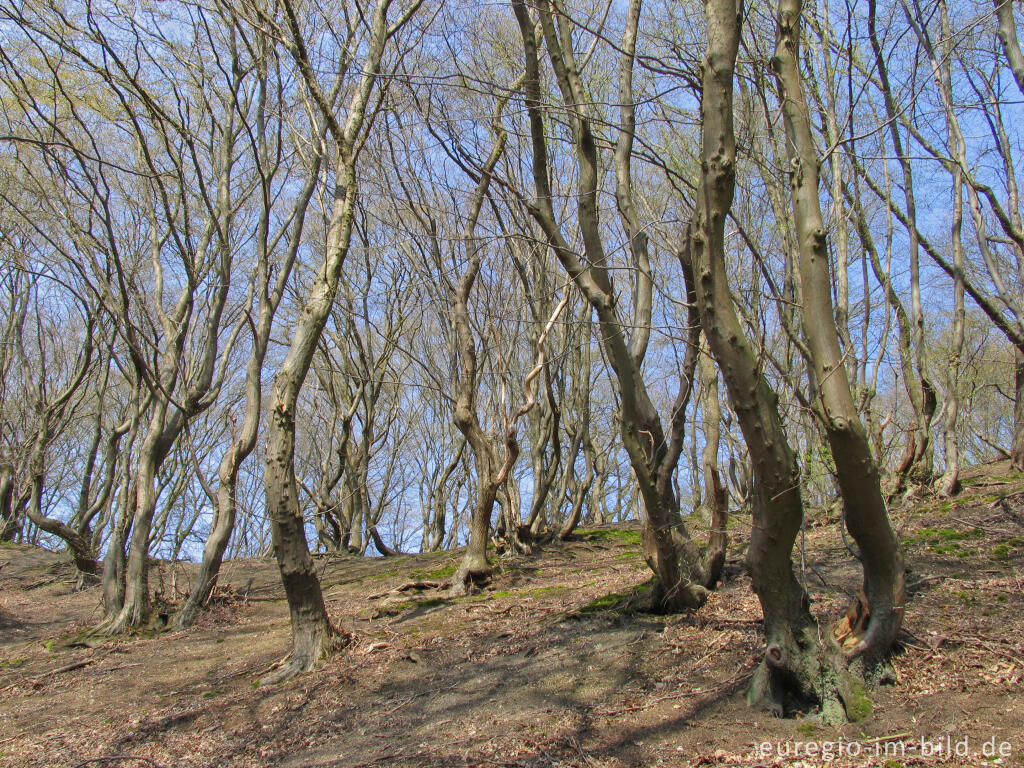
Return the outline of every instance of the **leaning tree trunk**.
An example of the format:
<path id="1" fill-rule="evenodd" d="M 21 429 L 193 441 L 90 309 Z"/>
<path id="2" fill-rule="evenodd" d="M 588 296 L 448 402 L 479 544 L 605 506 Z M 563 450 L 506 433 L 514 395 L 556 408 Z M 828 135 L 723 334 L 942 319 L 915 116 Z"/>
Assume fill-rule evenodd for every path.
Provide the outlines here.
<path id="1" fill-rule="evenodd" d="M 190 594 L 175 620 L 177 628 L 186 628 L 192 624 L 209 598 L 217 582 L 225 553 L 234 528 L 237 510 L 237 481 L 241 466 L 255 448 L 260 421 L 263 391 L 262 371 L 274 318 L 300 247 L 306 210 L 314 192 L 324 156 L 318 151 L 314 156 L 306 181 L 292 209 L 292 230 L 274 285 L 270 284 L 269 243 L 271 236 L 269 229 L 272 203 L 269 177 L 264 179 L 262 193 L 263 206 L 257 229 L 257 257 L 258 315 L 253 331 L 252 347 L 246 369 L 245 390 L 245 411 L 240 432 L 225 452 L 218 470 L 218 485 L 214 508 L 214 519 L 204 547 L 202 560 Z M 264 167 L 270 167 L 266 119 L 267 75 L 263 58 L 259 78 L 259 99 L 257 104 L 256 131 L 261 161 Z M 326 132 L 324 127 L 318 139 L 323 142 Z M 266 57 L 267 51 L 264 46 L 260 52 Z"/>
<path id="2" fill-rule="evenodd" d="M 475 232 L 481 209 L 486 198 L 494 170 L 505 149 L 507 135 L 501 123 L 501 114 L 508 99 L 507 95 L 499 99 L 492 122 L 495 141 L 472 194 L 463 240 L 468 258 L 468 267 L 453 292 L 451 312 L 456 339 L 459 362 L 458 388 L 455 405 L 454 422 L 470 446 L 477 475 L 477 495 L 471 514 L 467 546 L 459 568 L 452 580 L 451 596 L 465 595 L 477 584 L 487 579 L 491 570 L 486 551 L 490 529 L 490 519 L 499 488 L 505 479 L 489 437 L 480 424 L 476 408 L 478 381 L 478 365 L 476 348 L 469 310 L 469 300 L 482 265 L 483 253 Z M 517 536 L 517 530 L 509 530 L 507 536 Z"/>
<path id="3" fill-rule="evenodd" d="M 896 470 L 897 492 L 904 489 L 912 491 L 931 481 L 933 470 L 933 448 L 931 439 L 930 424 L 936 409 L 935 389 L 926 376 L 924 365 L 924 332 L 919 263 L 920 239 L 917 224 L 912 162 L 904 148 L 897 121 L 897 107 L 890 84 L 885 55 L 878 38 L 876 26 L 876 0 L 868 0 L 868 27 L 870 42 L 885 105 L 893 148 L 902 171 L 909 243 L 908 251 L 911 288 L 911 348 L 900 353 L 912 357 L 916 376 L 904 381 L 914 413 L 915 427 L 909 436 L 904 456 Z M 806 99 L 802 103 L 806 109 Z"/>
<path id="4" fill-rule="evenodd" d="M 265 487 L 267 510 L 271 523 L 274 548 L 291 614 L 292 648 L 289 659 L 282 667 L 262 680 L 265 685 L 280 682 L 312 668 L 328 649 L 328 640 L 339 635 L 330 622 L 305 535 L 303 515 L 299 507 L 295 468 L 296 404 L 337 293 L 339 277 L 351 243 L 358 193 L 356 166 L 358 150 L 365 140 L 366 110 L 379 75 L 385 44 L 416 11 L 416 2 L 392 26 L 387 23 L 388 0 L 379 0 L 373 8 L 361 75 L 352 95 L 344 126 L 339 125 L 331 105 L 321 90 L 292 4 L 285 2 L 291 52 L 306 86 L 336 142 L 337 155 L 333 204 L 327 228 L 326 250 L 301 308 L 286 357 L 274 381 L 267 437 Z"/>
<path id="5" fill-rule="evenodd" d="M 234 527 L 237 507 L 236 500 L 237 479 L 242 463 L 255 446 L 260 415 L 262 350 L 257 340 L 248 366 L 246 386 L 246 409 L 241 435 L 232 444 L 223 456 L 218 472 L 218 485 L 212 525 L 204 547 L 202 560 L 191 591 L 175 620 L 176 627 L 183 629 L 190 626 L 208 600 L 218 579 L 224 554 Z"/>
<path id="6" fill-rule="evenodd" d="M 618 396 L 622 439 L 636 477 L 636 488 L 644 504 L 644 555 L 656 578 L 652 607 L 661 610 L 686 610 L 702 606 L 713 583 L 699 550 L 683 523 L 672 481 L 683 443 L 686 409 L 692 383 L 692 365 L 676 399 L 670 433 L 666 434 L 645 384 L 642 370 L 650 333 L 652 292 L 645 234 L 633 210 L 630 164 L 636 108 L 632 96 L 632 72 L 641 1 L 631 0 L 621 47 L 619 89 L 620 121 L 615 160 L 616 198 L 622 222 L 628 233 L 635 278 L 633 322 L 625 322 L 617 308 L 612 275 L 604 247 L 598 206 L 600 170 L 598 143 L 592 129 L 589 101 L 575 58 L 568 19 L 548 0 L 535 4 L 550 61 L 572 131 L 577 171 L 576 217 L 583 244 L 585 258 L 565 239 L 553 205 L 540 83 L 540 67 L 534 20 L 525 1 L 514 0 L 513 7 L 522 38 L 526 73 L 525 97 L 531 136 L 534 195 L 526 204 L 561 264 L 596 313 Z M 634 330 L 631 339 L 622 330 L 628 326 Z"/>
<path id="7" fill-rule="evenodd" d="M 1020 90 L 1024 94 L 1024 60 L 1018 38 L 1013 12 L 1013 0 L 994 0 L 995 9 L 998 21 L 998 34 L 1008 59 L 1009 65 Z"/>
<path id="8" fill-rule="evenodd" d="M 798 238 L 804 305 L 804 326 L 827 437 L 835 464 L 846 513 L 846 525 L 861 549 L 867 605 L 862 607 L 861 615 L 870 614 L 864 626 L 850 627 L 851 635 L 846 639 L 847 659 L 860 658 L 872 669 L 878 666 L 890 649 L 901 626 L 904 612 L 905 586 L 902 557 L 888 515 L 870 445 L 853 398 L 834 320 L 825 230 L 818 193 L 818 159 L 811 132 L 811 124 L 799 64 L 802 0 L 780 0 L 778 7 L 776 48 L 773 63 L 780 90 L 787 141 L 792 202 Z"/>

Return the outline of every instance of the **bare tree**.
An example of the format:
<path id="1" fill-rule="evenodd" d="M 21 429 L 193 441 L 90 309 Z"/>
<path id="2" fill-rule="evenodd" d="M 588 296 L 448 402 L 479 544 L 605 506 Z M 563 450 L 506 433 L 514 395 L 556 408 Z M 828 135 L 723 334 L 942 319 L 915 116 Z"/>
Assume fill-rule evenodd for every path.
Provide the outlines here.
<path id="1" fill-rule="evenodd" d="M 334 190 L 323 258 L 303 301 L 286 356 L 274 379 L 268 428 L 265 470 L 266 503 L 272 526 L 275 552 L 289 604 L 292 626 L 292 649 L 289 661 L 264 679 L 265 683 L 280 682 L 312 668 L 337 634 L 328 617 L 318 579 L 308 549 L 295 478 L 296 404 L 337 292 L 339 276 L 350 247 L 359 191 L 357 162 L 380 101 L 372 102 L 387 44 L 411 18 L 422 2 L 416 0 L 389 22 L 390 0 L 378 0 L 369 16 L 365 40 L 357 31 L 358 22 L 352 19 L 334 69 L 345 72 L 364 45 L 365 49 L 344 121 L 339 121 L 331 99 L 324 93 L 309 55 L 310 48 L 291 0 L 282 0 L 287 44 L 311 100 L 328 129 L 335 151 Z"/>
<path id="2" fill-rule="evenodd" d="M 536 7 L 539 25 L 571 127 L 578 178 L 576 212 L 585 258 L 581 258 L 564 236 L 553 206 L 540 85 L 537 27 L 525 2 L 512 2 L 523 41 L 526 69 L 525 99 L 529 115 L 534 192 L 525 202 L 560 262 L 596 313 L 604 348 L 610 362 L 618 396 L 622 440 L 634 472 L 645 511 L 644 555 L 656 576 L 653 605 L 672 610 L 700 607 L 717 581 L 722 560 L 718 551 L 700 552 L 683 523 L 672 480 L 683 447 L 687 406 L 692 391 L 697 353 L 697 322 L 693 319 L 680 388 L 672 409 L 671 430 L 667 435 L 643 380 L 642 367 L 648 349 L 651 321 L 651 277 L 646 235 L 639 229 L 635 215 L 629 165 L 635 108 L 631 88 L 640 2 L 631 2 L 621 50 L 620 93 L 624 95 L 616 160 L 617 202 L 627 233 L 631 232 L 629 250 L 635 275 L 634 312 L 630 322 L 625 322 L 617 305 L 600 226 L 597 203 L 600 168 L 590 106 L 573 48 L 571 22 L 566 14 L 552 2 L 539 2 Z M 630 338 L 623 329 L 634 329 Z"/>

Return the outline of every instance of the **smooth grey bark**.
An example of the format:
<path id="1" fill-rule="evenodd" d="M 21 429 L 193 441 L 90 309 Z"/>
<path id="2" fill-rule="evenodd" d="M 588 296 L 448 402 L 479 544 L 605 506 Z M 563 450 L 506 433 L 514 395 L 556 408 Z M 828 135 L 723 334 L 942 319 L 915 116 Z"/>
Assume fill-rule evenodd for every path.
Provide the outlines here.
<path id="1" fill-rule="evenodd" d="M 867 604 L 861 611 L 870 615 L 861 635 L 852 627 L 845 658 L 860 658 L 871 668 L 880 664 L 894 643 L 902 623 L 906 595 L 902 556 L 892 529 L 881 490 L 878 470 L 852 395 L 834 320 L 824 224 L 818 194 L 818 159 L 811 131 L 811 123 L 800 70 L 801 0 L 780 0 L 778 7 L 776 52 L 772 64 L 779 84 L 790 162 L 791 195 L 800 250 L 800 265 L 804 302 L 804 329 L 813 364 L 820 405 L 846 511 L 846 526 L 861 548 Z"/>
<path id="2" fill-rule="evenodd" d="M 1020 90 L 1024 94 L 1024 59 L 1019 42 L 1013 12 L 1014 0 L 994 0 L 994 4 L 998 23 L 998 35 L 1002 43 L 1011 70 Z"/>
<path id="3" fill-rule="evenodd" d="M 337 157 L 333 200 L 328 224 L 325 252 L 301 307 L 285 359 L 275 377 L 270 404 L 265 469 L 265 493 L 275 552 L 291 615 L 292 643 L 290 657 L 280 668 L 263 679 L 262 684 L 278 683 L 311 669 L 328 649 L 330 641 L 340 636 L 329 620 L 318 578 L 308 548 L 295 478 L 296 403 L 335 299 L 341 270 L 350 247 L 359 189 L 356 167 L 358 152 L 365 140 L 365 128 L 373 122 L 366 112 L 381 70 L 381 62 L 387 41 L 405 24 L 419 6 L 419 1 L 408 7 L 394 24 L 387 23 L 390 0 L 378 0 L 369 16 L 370 27 L 360 76 L 350 100 L 344 125 L 339 124 L 329 98 L 321 91 L 293 5 L 286 0 L 284 5 L 291 51 L 307 90 L 335 142 Z"/>
<path id="4" fill-rule="evenodd" d="M 301 241 L 306 212 L 314 191 L 322 162 L 322 152 L 317 152 L 289 219 L 292 224 L 292 232 L 275 280 L 271 286 L 270 257 L 271 175 L 265 172 L 261 179 L 261 201 L 263 206 L 257 227 L 256 239 L 257 261 L 255 286 L 257 294 L 258 313 L 252 328 L 252 345 L 246 368 L 244 391 L 244 414 L 241 428 L 222 457 L 218 470 L 218 486 L 212 499 L 214 514 L 198 571 L 189 595 L 174 619 L 176 628 L 185 629 L 193 623 L 208 600 L 217 582 L 225 552 L 234 529 L 237 512 L 237 482 L 241 466 L 255 448 L 260 421 L 263 391 L 262 372 L 276 311 L 283 297 Z M 262 168 L 270 169 L 270 149 L 267 132 L 267 65 L 265 57 L 259 66 L 259 82 L 255 132 Z M 326 137 L 321 131 L 320 142 Z"/>
<path id="5" fill-rule="evenodd" d="M 914 413 L 916 425 L 908 440 L 904 456 L 896 470 L 897 490 L 902 490 L 909 483 L 910 487 L 923 485 L 932 481 L 933 455 L 930 425 L 936 406 L 934 389 L 926 375 L 923 356 L 924 332 L 920 285 L 919 253 L 921 244 L 917 227 L 916 201 L 911 160 L 901 138 L 896 105 L 891 86 L 885 56 L 877 32 L 877 0 L 868 0 L 868 25 L 869 37 L 887 116 L 890 138 L 902 172 L 909 247 L 908 252 L 911 283 L 911 330 L 910 349 L 901 351 L 912 359 L 916 376 L 903 378 Z"/>
<path id="6" fill-rule="evenodd" d="M 722 375 L 750 455 L 753 474 L 752 503 L 753 524 L 747 563 L 764 616 L 766 652 L 748 694 L 748 703 L 781 716 L 792 699 L 826 698 L 821 688 L 817 626 L 809 610 L 809 598 L 794 573 L 791 554 L 803 517 L 799 469 L 778 412 L 778 397 L 767 382 L 733 305 L 725 257 L 724 227 L 734 196 L 736 149 L 733 122 L 733 81 L 739 40 L 742 5 L 734 0 L 711 0 L 705 4 L 707 38 L 701 107 L 702 125 L 701 174 L 693 216 L 687 234 L 693 256 L 701 324 Z"/>
<path id="7" fill-rule="evenodd" d="M 1015 395 L 1014 404 L 1014 432 L 1011 453 L 1011 466 L 1018 471 L 1024 471 L 1024 353 L 1019 349 L 1015 349 L 1014 360 L 1015 373 L 1014 388 Z"/>
<path id="8" fill-rule="evenodd" d="M 429 515 L 424 543 L 424 551 L 436 552 L 441 550 L 444 544 L 446 533 L 446 522 L 449 500 L 448 489 L 451 478 L 462 462 L 467 442 L 464 437 L 459 442 L 458 448 L 453 454 L 451 459 L 443 468 L 435 481 L 431 486 L 427 508 Z"/>
<path id="9" fill-rule="evenodd" d="M 454 416 L 455 424 L 471 448 L 477 477 L 476 497 L 471 512 L 467 545 L 459 567 L 453 578 L 450 595 L 463 596 L 490 577 L 491 568 L 486 553 L 492 512 L 497 495 L 517 457 L 519 449 L 514 430 L 506 441 L 504 458 L 499 457 L 489 434 L 483 429 L 477 413 L 478 367 L 476 344 L 469 308 L 470 298 L 483 262 L 483 250 L 475 232 L 482 206 L 487 198 L 495 168 L 505 150 L 507 135 L 500 118 L 508 98 L 503 96 L 498 102 L 492 121 L 494 143 L 471 196 L 463 239 L 468 265 L 453 292 L 451 304 L 452 325 L 455 330 L 459 369 Z M 517 532 L 509 530 L 506 534 L 511 537 Z"/>
<path id="10" fill-rule="evenodd" d="M 952 215 L 950 225 L 950 236 L 955 271 L 951 355 L 945 371 L 944 432 L 944 470 L 936 482 L 936 488 L 940 495 L 950 497 L 959 492 L 960 457 L 957 430 L 960 406 L 958 392 L 965 336 L 965 298 L 963 274 L 965 263 L 962 235 L 964 174 L 958 163 L 951 168 L 952 182 Z M 947 131 L 954 145 L 960 140 L 960 134 L 953 127 L 956 117 L 951 108 L 953 41 L 949 22 L 948 9 L 945 0 L 938 0 L 943 41 L 943 63 L 939 65 L 928 46 L 935 81 L 945 95 L 943 99 L 946 115 Z M 953 155 L 960 156 L 959 149 L 954 148 Z"/>
<path id="11" fill-rule="evenodd" d="M 682 449 L 686 408 L 692 387 L 696 353 L 688 349 L 691 359 L 684 366 L 691 374 L 682 382 L 675 402 L 670 435 L 666 433 L 643 380 L 641 365 L 646 349 L 650 323 L 645 237 L 633 237 L 629 245 L 637 273 L 633 323 L 625 323 L 617 310 L 607 256 L 604 248 L 597 204 L 600 169 L 590 109 L 573 51 L 569 19 L 547 0 L 536 4 L 542 34 L 572 131 L 577 173 L 576 217 L 586 259 L 582 259 L 565 239 L 553 207 L 540 85 L 540 70 L 536 25 L 525 2 L 512 0 L 523 44 L 526 68 L 526 99 L 532 147 L 533 196 L 523 200 L 563 267 L 596 313 L 603 345 L 613 372 L 620 403 L 621 435 L 634 472 L 645 515 L 644 554 L 657 579 L 651 607 L 672 611 L 701 607 L 718 578 L 708 570 L 679 513 L 679 504 L 671 481 Z M 620 90 L 629 93 L 640 1 L 631 1 L 620 61 Z M 628 154 L 621 146 L 632 144 L 631 136 L 621 140 L 616 156 L 617 196 L 625 227 L 630 225 L 631 187 L 623 182 L 629 175 Z M 619 129 L 631 134 L 631 115 L 636 106 L 629 99 Z M 623 330 L 628 324 L 638 329 L 631 339 Z"/>

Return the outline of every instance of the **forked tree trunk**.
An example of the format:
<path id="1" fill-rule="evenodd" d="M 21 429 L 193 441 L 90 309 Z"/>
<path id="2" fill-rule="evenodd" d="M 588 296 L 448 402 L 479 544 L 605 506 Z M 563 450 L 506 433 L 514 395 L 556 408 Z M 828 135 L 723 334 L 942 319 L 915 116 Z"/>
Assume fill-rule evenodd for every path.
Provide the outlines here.
<path id="1" fill-rule="evenodd" d="M 490 576 L 490 566 L 486 554 L 491 516 L 498 491 L 505 478 L 500 476 L 500 464 L 488 434 L 482 428 L 476 410 L 478 379 L 478 366 L 476 348 L 469 310 L 469 300 L 482 265 L 483 253 L 475 232 L 480 212 L 487 195 L 494 170 L 504 151 L 507 136 L 501 123 L 501 114 L 507 101 L 507 96 L 498 100 L 492 125 L 495 135 L 495 142 L 471 197 L 463 240 L 468 258 L 468 267 L 453 292 L 451 314 L 457 341 L 459 376 L 454 418 L 456 426 L 464 436 L 472 451 L 477 477 L 477 495 L 471 514 L 467 546 L 459 568 L 453 578 L 450 595 L 462 596 Z M 513 455 L 518 449 L 513 438 L 511 446 Z M 510 538 L 517 533 L 511 529 L 507 534 Z"/>
<path id="2" fill-rule="evenodd" d="M 599 219 L 598 184 L 601 172 L 588 99 L 574 55 L 570 21 L 548 0 L 535 4 L 555 77 L 572 128 L 577 174 L 576 216 L 586 259 L 564 237 L 552 203 L 540 81 L 540 67 L 534 20 L 525 1 L 514 0 L 513 6 L 523 42 L 526 73 L 526 101 L 531 133 L 534 194 L 526 206 L 544 233 L 554 253 L 596 313 L 620 402 L 621 433 L 644 508 L 644 554 L 657 579 L 651 607 L 660 611 L 700 608 L 717 578 L 708 572 L 700 552 L 683 523 L 671 481 L 682 450 L 686 412 L 696 355 L 692 349 L 674 406 L 670 434 L 666 434 L 643 379 L 642 369 L 650 332 L 651 286 L 645 236 L 633 211 L 630 167 L 635 106 L 632 97 L 632 73 L 640 0 L 631 0 L 621 48 L 619 89 L 620 109 L 619 137 L 616 148 L 616 199 L 623 224 L 629 235 L 635 275 L 635 310 L 632 323 L 624 322 L 618 312 Z M 627 339 L 623 328 L 632 325 L 633 337 Z"/>
<path id="3" fill-rule="evenodd" d="M 274 381 L 267 435 L 265 482 L 267 512 L 270 518 L 275 552 L 291 614 L 292 648 L 288 662 L 262 680 L 265 685 L 279 682 L 311 669 L 329 648 L 328 640 L 338 634 L 331 624 L 305 536 L 304 519 L 298 503 L 294 456 L 297 400 L 331 310 L 337 292 L 340 273 L 350 246 L 359 191 L 356 170 L 357 150 L 365 139 L 366 110 L 380 72 L 383 51 L 389 38 L 409 19 L 419 5 L 414 3 L 390 29 L 387 17 L 390 0 L 378 0 L 372 11 L 361 75 L 352 95 L 344 126 L 339 125 L 328 100 L 320 90 L 293 6 L 285 2 L 288 27 L 292 42 L 291 50 L 306 85 L 336 143 L 337 157 L 333 205 L 327 231 L 325 252 L 300 311 L 286 357 Z"/>
<path id="4" fill-rule="evenodd" d="M 825 230 L 818 193 L 818 160 L 799 66 L 802 0 L 779 0 L 776 49 L 773 64 L 779 84 L 788 146 L 792 202 L 799 243 L 801 279 L 803 288 L 805 333 L 813 364 L 820 405 L 846 511 L 846 525 L 861 549 L 867 605 L 862 608 L 871 614 L 861 635 L 852 627 L 847 658 L 860 658 L 872 669 L 879 665 L 891 648 L 902 624 L 905 596 L 903 561 L 887 512 L 876 465 L 852 395 L 834 320 Z"/>

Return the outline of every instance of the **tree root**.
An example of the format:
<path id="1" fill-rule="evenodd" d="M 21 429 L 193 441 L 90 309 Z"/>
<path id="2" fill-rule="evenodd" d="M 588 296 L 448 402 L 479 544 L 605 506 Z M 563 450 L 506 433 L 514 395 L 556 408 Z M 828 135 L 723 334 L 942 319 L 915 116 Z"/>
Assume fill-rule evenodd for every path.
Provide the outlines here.
<path id="1" fill-rule="evenodd" d="M 770 643 L 746 694 L 747 703 L 752 707 L 768 711 L 775 717 L 783 717 L 796 713 L 806 713 L 817 710 L 822 723 L 832 725 L 863 720 L 873 712 L 873 704 L 867 691 L 870 687 L 895 681 L 895 672 L 889 663 L 885 662 L 867 667 L 859 660 L 848 661 L 834 641 L 819 642 L 812 629 L 807 628 L 800 643 Z"/>
<path id="2" fill-rule="evenodd" d="M 649 603 L 646 612 L 657 614 L 663 614 L 680 613 L 701 608 L 706 603 L 711 591 L 699 584 L 691 582 L 684 584 L 679 584 L 671 590 L 666 590 L 661 581 L 656 578 L 652 582 Z"/>
<path id="3" fill-rule="evenodd" d="M 313 670 L 319 661 L 332 653 L 339 651 L 353 642 L 354 637 L 352 633 L 329 624 L 327 632 L 311 630 L 293 638 L 293 651 L 271 667 L 271 671 L 259 680 L 259 687 L 276 685 L 287 682 L 297 676 Z"/>
<path id="4" fill-rule="evenodd" d="M 488 566 L 484 568 L 478 567 L 470 568 L 463 564 L 453 577 L 451 587 L 449 591 L 449 597 L 462 597 L 472 594 L 489 583 L 492 573 L 492 568 Z"/>

